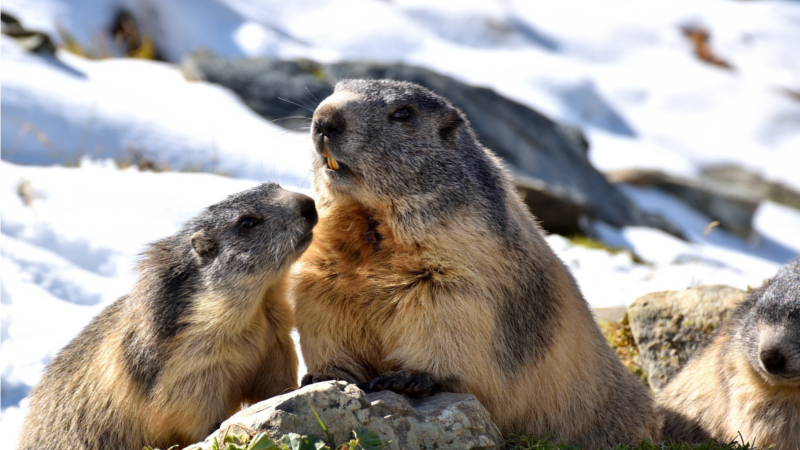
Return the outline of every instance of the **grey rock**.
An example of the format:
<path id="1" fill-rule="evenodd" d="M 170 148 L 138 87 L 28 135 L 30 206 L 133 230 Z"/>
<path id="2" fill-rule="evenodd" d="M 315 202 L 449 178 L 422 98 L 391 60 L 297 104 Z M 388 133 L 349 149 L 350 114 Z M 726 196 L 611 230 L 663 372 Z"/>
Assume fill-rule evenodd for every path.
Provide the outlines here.
<path id="1" fill-rule="evenodd" d="M 577 85 L 561 86 L 556 85 L 549 88 L 564 104 L 567 108 L 568 118 L 579 123 L 588 124 L 614 134 L 631 137 L 636 135 L 634 129 L 611 107 L 591 81 L 575 84 Z"/>
<path id="2" fill-rule="evenodd" d="M 275 397 L 256 404 L 236 414 L 222 423 L 221 427 L 203 442 L 188 448 L 210 449 L 215 437 L 222 443 L 226 431 L 233 434 L 253 434 L 266 430 L 272 438 L 277 439 L 288 433 L 321 437 L 325 436 L 311 408 L 319 415 L 337 445 L 352 439 L 352 430 L 363 429 L 375 431 L 383 442 L 392 441 L 386 448 L 407 450 L 424 449 L 495 449 L 504 447 L 504 441 L 497 427 L 490 419 L 488 413 L 472 394 L 441 393 L 425 399 L 410 399 L 389 391 L 366 394 L 354 385 L 343 382 L 330 381 L 311 385 L 290 393 Z"/>
<path id="3" fill-rule="evenodd" d="M 631 169 L 609 173 L 609 178 L 615 182 L 622 182 L 638 186 L 653 187 L 673 195 L 697 210 L 707 215 L 713 220 L 719 221 L 721 228 L 747 239 L 753 231 L 752 226 L 753 217 L 760 202 L 767 199 L 800 209 L 800 195 L 782 184 L 766 181 L 758 175 L 736 166 L 719 166 L 705 169 L 697 179 L 690 179 L 666 174 L 659 171 Z"/>
<path id="4" fill-rule="evenodd" d="M 800 209 L 800 193 L 781 183 L 769 181 L 757 174 L 739 166 L 731 165 L 721 165 L 723 166 L 708 167 L 702 171 L 702 178 L 723 185 L 727 188 L 735 189 L 738 192 L 750 192 L 761 200 L 765 199 L 797 209 Z"/>
<path id="5" fill-rule="evenodd" d="M 585 158 L 587 158 L 589 149 L 590 148 L 589 143 L 580 128 L 566 123 L 558 122 L 554 122 L 555 125 L 558 131 L 570 144 L 570 149 L 578 152 L 578 156 Z"/>
<path id="6" fill-rule="evenodd" d="M 315 62 L 307 60 L 286 61 L 265 58 L 253 59 L 227 59 L 206 51 L 199 51 L 185 58 L 182 63 L 182 70 L 185 77 L 190 80 L 202 80 L 222 85 L 232 90 L 256 113 L 280 126 L 294 130 L 309 126 L 312 114 L 318 103 L 333 92 L 333 84 L 323 72 L 323 66 Z"/>
<path id="7" fill-rule="evenodd" d="M 2 33 L 16 39 L 19 45 L 28 51 L 51 56 L 55 54 L 56 48 L 52 40 L 48 34 L 42 32 L 25 29 L 22 25 L 15 17 L 2 11 L 0 14 L 0 20 L 2 23 Z"/>
<path id="8" fill-rule="evenodd" d="M 342 78 L 393 79 L 418 83 L 447 98 L 465 112 L 482 143 L 500 156 L 515 179 L 526 203 L 548 231 L 563 234 L 585 231 L 585 219 L 598 219 L 618 227 L 630 225 L 653 226 L 680 236 L 680 231 L 664 218 L 643 212 L 593 168 L 587 157 L 588 143 L 579 129 L 555 122 L 534 110 L 500 95 L 490 89 L 472 86 L 422 68 L 395 64 L 382 64 L 358 62 L 329 64 L 321 64 L 310 61 L 280 61 L 268 59 L 227 59 L 205 52 L 189 55 L 183 62 L 183 70 L 187 78 L 208 81 L 226 86 L 239 95 L 244 102 L 265 118 L 290 129 L 302 129 L 309 125 L 311 115 L 318 102 L 332 93 L 334 83 Z"/>
<path id="9" fill-rule="evenodd" d="M 713 333 L 739 303 L 745 300 L 747 294 L 739 289 L 722 285 L 713 285 L 692 288 L 680 291 L 667 291 L 651 293 L 637 299 L 629 306 L 627 314 L 633 338 L 639 350 L 639 355 L 634 360 L 647 373 L 650 386 L 654 391 L 659 391 L 667 382 L 689 359 L 693 354 L 707 345 Z"/>

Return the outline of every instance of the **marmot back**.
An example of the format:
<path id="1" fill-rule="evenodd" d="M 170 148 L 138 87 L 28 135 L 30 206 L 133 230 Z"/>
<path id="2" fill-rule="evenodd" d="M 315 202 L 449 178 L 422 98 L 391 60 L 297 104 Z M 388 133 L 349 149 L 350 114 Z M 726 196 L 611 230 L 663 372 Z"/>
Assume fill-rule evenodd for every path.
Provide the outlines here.
<path id="1" fill-rule="evenodd" d="M 741 304 L 721 328 L 709 347 L 690 360 L 658 396 L 659 408 L 664 416 L 663 437 L 701 443 L 712 438 L 722 442 L 728 442 L 741 438 L 759 448 L 766 448 L 773 444 L 780 450 L 800 450 L 800 258 L 781 268 L 774 278 L 749 296 L 748 300 Z"/>
<path id="2" fill-rule="evenodd" d="M 293 325 L 292 312 L 285 298 L 285 272 L 310 243 L 317 217 L 312 198 L 268 184 L 229 197 L 188 222 L 177 234 L 150 245 L 138 266 L 139 278 L 132 292 L 111 304 L 52 360 L 38 385 L 32 390 L 30 409 L 20 437 L 19 449 L 140 450 L 145 446 L 167 448 L 178 443 L 181 447 L 202 440 L 221 422 L 239 409 L 242 402 L 254 403 L 296 387 L 298 359 L 289 333 Z"/>
<path id="3" fill-rule="evenodd" d="M 520 199 L 497 157 L 482 147 L 464 115 L 443 98 L 415 84 L 391 81 L 345 80 L 336 85 L 334 94 L 320 104 L 313 117 L 314 181 L 320 217 L 316 240 L 292 271 L 291 292 L 304 358 L 309 370 L 305 383 L 334 378 L 362 384 L 370 389 L 390 388 L 411 395 L 427 395 L 439 388 L 476 395 L 504 433 L 519 431 L 542 434 L 553 431 L 566 441 L 590 449 L 658 437 L 658 426 L 648 390 L 623 367 L 601 334 L 571 274 L 546 243 L 543 232 Z"/>

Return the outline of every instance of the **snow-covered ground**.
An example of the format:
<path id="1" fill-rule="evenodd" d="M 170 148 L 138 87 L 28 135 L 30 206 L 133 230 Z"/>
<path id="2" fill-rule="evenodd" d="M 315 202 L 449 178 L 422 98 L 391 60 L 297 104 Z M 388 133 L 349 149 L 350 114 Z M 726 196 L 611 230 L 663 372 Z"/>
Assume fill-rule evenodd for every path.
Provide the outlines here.
<path id="1" fill-rule="evenodd" d="M 689 177 L 711 164 L 736 163 L 800 190 L 800 102 L 786 92 L 800 93 L 800 3 L 795 1 L 671 0 L 474 1 L 468 2 L 341 0 L 290 2 L 279 0 L 4 0 L 2 7 L 29 27 L 57 35 L 62 26 L 87 48 L 112 45 L 105 30 L 120 6 L 148 19 L 142 25 L 170 61 L 177 62 L 188 52 L 203 47 L 228 56 L 307 57 L 320 60 L 366 59 L 420 64 L 470 83 L 487 86 L 556 118 L 582 127 L 591 143 L 590 159 L 601 170 L 646 166 Z M 3 442 L 15 442 L 29 391 L 50 359 L 101 309 L 132 287 L 136 257 L 146 243 L 170 234 L 205 206 L 262 181 L 277 181 L 288 189 L 309 192 L 309 142 L 305 133 L 287 131 L 255 115 L 230 92 L 216 86 L 184 80 L 175 64 L 123 59 L 94 61 L 60 51 L 55 59 L 28 54 L 5 35 L 0 39 L 2 103 L 0 176 L 2 269 L 0 320 Z M 595 307 L 623 305 L 648 292 L 721 282 L 745 289 L 772 275 L 781 263 L 800 253 L 800 211 L 768 202 L 761 204 L 754 221 L 756 233 L 748 242 L 717 229 L 703 235 L 711 219 L 658 191 L 627 186 L 624 192 L 645 209 L 663 212 L 683 229 L 689 243 L 649 228 L 616 229 L 597 223 L 596 232 L 606 243 L 631 249 L 648 264 L 634 263 L 629 252 L 613 253 L 576 246 L 561 236 L 549 236 L 548 242 L 573 271 L 589 303 Z M 736 69 L 729 71 L 698 62 L 680 27 L 699 24 L 710 31 L 712 49 Z M 134 162 L 139 157 L 171 170 L 158 173 L 119 168 L 112 160 Z"/>

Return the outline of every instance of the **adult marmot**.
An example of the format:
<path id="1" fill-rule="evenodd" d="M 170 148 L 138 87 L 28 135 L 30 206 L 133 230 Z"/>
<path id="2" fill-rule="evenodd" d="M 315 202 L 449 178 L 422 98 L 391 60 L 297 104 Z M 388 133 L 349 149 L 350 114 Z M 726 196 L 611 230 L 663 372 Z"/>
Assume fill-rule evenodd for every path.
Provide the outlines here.
<path id="1" fill-rule="evenodd" d="M 166 448 L 176 444 L 184 446 L 204 439 L 216 425 L 240 408 L 242 402 L 254 403 L 296 387 L 298 360 L 289 332 L 293 325 L 291 309 L 285 298 L 285 275 L 289 267 L 309 245 L 317 218 L 313 200 L 305 195 L 285 191 L 270 183 L 229 197 L 191 220 L 176 235 L 153 243 L 144 254 L 138 268 L 139 278 L 132 292 L 110 305 L 52 360 L 38 386 L 32 391 L 30 409 L 20 438 L 20 450 L 59 449 L 90 450 L 141 450 L 145 445 Z"/>
<path id="2" fill-rule="evenodd" d="M 701 442 L 713 438 L 724 443 L 740 438 L 762 449 L 774 444 L 779 450 L 800 450 L 800 258 L 782 267 L 773 280 L 754 292 L 732 314 L 709 346 L 687 363 L 658 396 L 659 408 L 664 416 L 663 437 L 692 442 Z"/>
<path id="3" fill-rule="evenodd" d="M 658 425 L 649 391 L 624 368 L 603 338 L 571 274 L 546 243 L 542 230 L 519 198 L 496 156 L 481 146 L 463 114 L 443 98 L 415 84 L 391 81 L 345 80 L 315 110 L 311 132 L 314 144 L 314 183 L 321 220 L 314 243 L 292 270 L 290 297 L 294 307 L 303 355 L 309 371 L 303 384 L 334 378 L 369 385 L 370 389 L 386 388 L 423 396 L 437 388 L 475 394 L 504 433 L 518 431 L 540 434 L 553 431 L 567 442 L 591 449 L 657 437 Z"/>

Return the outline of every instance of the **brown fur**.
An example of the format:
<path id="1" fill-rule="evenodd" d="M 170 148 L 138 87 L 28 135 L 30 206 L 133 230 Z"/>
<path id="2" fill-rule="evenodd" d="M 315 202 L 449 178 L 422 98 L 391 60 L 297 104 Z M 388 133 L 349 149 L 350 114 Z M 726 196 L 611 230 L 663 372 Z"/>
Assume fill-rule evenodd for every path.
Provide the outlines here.
<path id="1" fill-rule="evenodd" d="M 800 450 L 800 259 L 785 267 L 766 288 L 755 291 L 728 319 L 710 345 L 691 360 L 658 395 L 658 406 L 664 418 L 663 431 L 665 438 L 693 442 L 703 442 L 713 438 L 722 442 L 742 440 L 760 448 L 767 448 L 774 444 L 778 450 Z M 782 364 L 764 364 L 769 347 L 780 349 L 785 358 Z"/>
<path id="2" fill-rule="evenodd" d="M 253 403 L 296 388 L 298 359 L 289 333 L 293 325 L 292 311 L 285 298 L 287 268 L 305 248 L 316 219 L 312 201 L 304 195 L 284 192 L 275 185 L 265 185 L 234 196 L 208 209 L 176 235 L 151 245 L 139 267 L 139 279 L 133 291 L 110 305 L 55 357 L 31 395 L 31 405 L 20 439 L 19 449 L 140 450 L 145 446 L 167 448 L 176 444 L 182 447 L 204 439 L 216 426 L 246 403 Z M 240 229 L 241 217 L 256 217 L 264 221 L 248 231 Z M 253 254 L 241 255 L 242 249 L 251 246 Z M 295 245 L 305 235 L 308 239 Z"/>
<path id="3" fill-rule="evenodd" d="M 358 82 L 377 86 L 337 86 L 337 93 L 318 107 L 315 122 L 342 115 L 343 136 L 332 139 L 316 137 L 315 186 L 321 221 L 313 244 L 292 270 L 290 296 L 294 305 L 303 354 L 312 381 L 334 378 L 361 384 L 389 371 L 404 370 L 428 374 L 448 390 L 475 394 L 504 433 L 520 431 L 537 434 L 554 432 L 567 442 L 592 449 L 658 437 L 658 425 L 647 389 L 627 372 L 604 340 L 571 274 L 548 246 L 539 226 L 521 201 L 495 156 L 479 146 L 465 120 L 458 121 L 456 137 L 450 136 L 455 109 L 440 98 L 415 85 L 384 81 Z M 365 129 L 361 121 L 381 119 L 403 104 L 414 109 L 420 120 L 403 128 Z M 415 188 L 408 174 L 425 170 L 428 166 L 439 172 L 424 176 L 441 178 L 439 185 Z M 486 192 L 470 185 L 470 170 L 480 171 L 480 180 L 494 177 Z M 326 169 L 322 143 L 343 166 L 336 174 Z M 353 149 L 347 133 L 380 137 L 380 143 L 368 140 Z M 438 119 L 443 118 L 447 132 L 427 137 L 429 123 Z M 432 147 L 429 162 L 416 162 L 419 149 Z M 368 103 L 386 90 L 387 109 Z M 448 173 L 459 168 L 459 158 L 465 159 L 466 173 Z M 408 133 L 426 133 L 415 143 L 398 141 L 418 138 Z M 442 103 L 428 113 L 430 98 Z M 391 154 L 372 156 L 385 146 Z M 334 180 L 341 173 L 349 177 L 341 183 Z M 445 207 L 425 209 L 440 201 Z"/>

